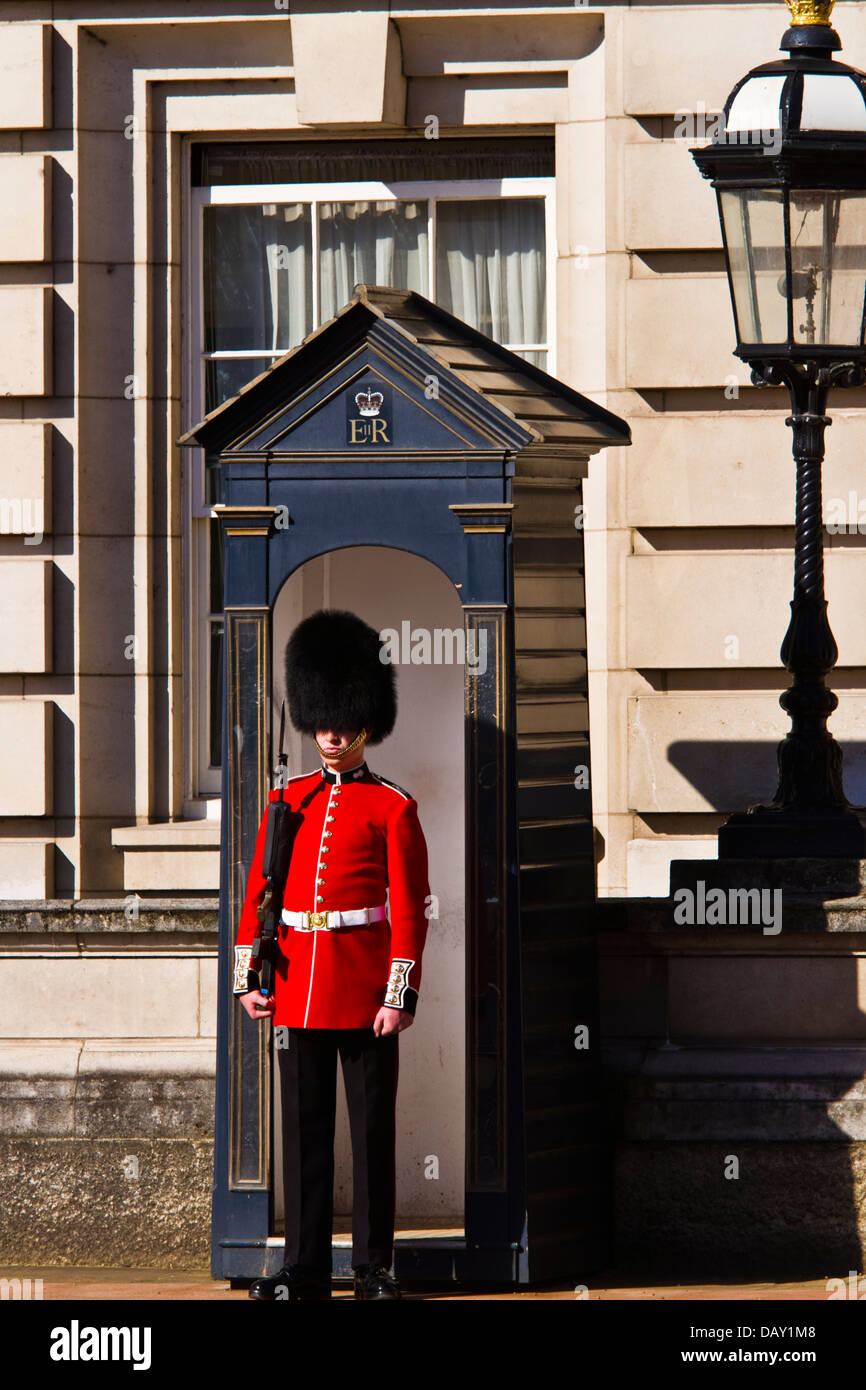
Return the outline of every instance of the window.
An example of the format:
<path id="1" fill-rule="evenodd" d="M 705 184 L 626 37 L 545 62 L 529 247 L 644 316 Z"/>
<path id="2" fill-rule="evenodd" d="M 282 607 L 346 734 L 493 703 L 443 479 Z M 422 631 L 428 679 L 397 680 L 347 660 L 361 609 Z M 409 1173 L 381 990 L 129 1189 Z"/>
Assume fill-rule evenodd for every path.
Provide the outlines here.
<path id="1" fill-rule="evenodd" d="M 190 276 L 187 397 L 191 424 L 217 407 L 350 301 L 355 283 L 386 284 L 413 289 L 543 369 L 554 372 L 551 278 L 555 262 L 552 176 L 492 178 L 337 181 L 312 183 L 215 183 L 193 189 L 190 223 Z M 191 614 L 188 677 L 199 696 L 187 703 L 192 728 L 198 710 L 196 794 L 219 792 L 222 638 L 220 529 L 209 508 L 222 499 L 217 461 L 201 458 L 189 470 Z M 345 146 L 335 146 L 323 164 L 327 172 L 340 174 Z M 505 156 L 493 150 L 486 164 L 495 173 Z M 265 152 L 263 173 L 274 165 L 270 152 Z M 364 159 L 354 152 L 353 167 Z"/>

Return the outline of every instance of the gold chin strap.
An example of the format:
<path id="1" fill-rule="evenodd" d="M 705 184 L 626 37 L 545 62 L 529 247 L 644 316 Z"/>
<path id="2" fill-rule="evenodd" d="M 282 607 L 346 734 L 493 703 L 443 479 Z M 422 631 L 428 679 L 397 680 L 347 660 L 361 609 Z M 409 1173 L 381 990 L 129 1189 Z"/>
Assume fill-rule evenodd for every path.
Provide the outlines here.
<path id="1" fill-rule="evenodd" d="M 314 739 L 316 746 L 322 757 L 332 761 L 341 759 L 352 753 L 361 744 L 367 739 L 367 732 L 366 728 L 362 728 L 354 740 L 344 749 L 337 753 L 329 753 L 322 749 L 315 737 Z"/>

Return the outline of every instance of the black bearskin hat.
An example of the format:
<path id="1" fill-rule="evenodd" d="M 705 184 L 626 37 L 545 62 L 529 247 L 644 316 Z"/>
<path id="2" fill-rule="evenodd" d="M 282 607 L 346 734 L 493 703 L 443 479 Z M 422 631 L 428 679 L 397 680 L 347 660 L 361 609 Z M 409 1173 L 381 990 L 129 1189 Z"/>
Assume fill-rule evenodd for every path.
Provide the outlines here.
<path id="1" fill-rule="evenodd" d="M 357 731 L 364 727 L 372 731 L 367 743 L 378 744 L 392 732 L 396 717 L 396 683 L 393 664 L 380 661 L 381 644 L 379 634 L 350 610 L 318 610 L 298 624 L 287 643 L 285 655 L 286 690 L 291 721 L 299 732 L 314 735 L 317 731 L 343 727 Z"/>

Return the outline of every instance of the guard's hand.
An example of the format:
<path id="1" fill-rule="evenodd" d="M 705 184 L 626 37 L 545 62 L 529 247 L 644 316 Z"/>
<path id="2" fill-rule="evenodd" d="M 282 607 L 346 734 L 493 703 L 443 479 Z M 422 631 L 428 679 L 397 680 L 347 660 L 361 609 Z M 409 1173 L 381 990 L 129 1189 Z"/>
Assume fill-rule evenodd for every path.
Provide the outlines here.
<path id="1" fill-rule="evenodd" d="M 374 1021 L 373 1029 L 376 1036 L 386 1036 L 400 1032 L 411 1026 L 414 1021 L 414 1016 L 408 1011 L 382 1006 L 379 1010 Z"/>
<path id="2" fill-rule="evenodd" d="M 255 1020 L 261 1020 L 270 1016 L 274 1013 L 276 1005 L 274 996 L 265 997 L 259 990 L 251 990 L 239 996 L 241 1004 L 248 1016 Z"/>

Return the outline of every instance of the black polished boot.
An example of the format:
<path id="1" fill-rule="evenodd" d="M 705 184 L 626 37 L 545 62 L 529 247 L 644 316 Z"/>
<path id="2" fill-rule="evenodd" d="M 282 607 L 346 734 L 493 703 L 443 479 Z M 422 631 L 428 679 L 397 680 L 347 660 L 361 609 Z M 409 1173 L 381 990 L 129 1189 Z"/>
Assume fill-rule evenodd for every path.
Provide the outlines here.
<path id="1" fill-rule="evenodd" d="M 366 1265 L 356 1268 L 354 1278 L 354 1298 L 359 1299 L 399 1299 L 403 1296 L 394 1277 L 382 1265 Z"/>
<path id="2" fill-rule="evenodd" d="M 249 1287 L 249 1298 L 260 1301 L 310 1301 L 330 1299 L 332 1295 L 330 1278 L 326 1278 L 296 1266 L 282 1267 L 274 1276 L 256 1278 Z"/>

